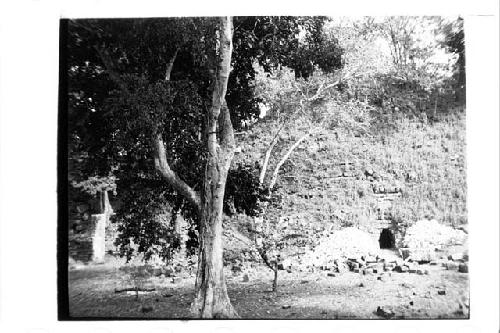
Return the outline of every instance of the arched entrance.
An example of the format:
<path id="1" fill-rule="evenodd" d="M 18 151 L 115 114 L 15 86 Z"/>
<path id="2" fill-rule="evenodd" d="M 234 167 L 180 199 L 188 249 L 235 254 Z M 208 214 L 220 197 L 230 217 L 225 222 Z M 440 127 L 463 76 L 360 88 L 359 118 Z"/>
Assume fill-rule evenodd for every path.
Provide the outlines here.
<path id="1" fill-rule="evenodd" d="M 383 249 L 387 249 L 394 248 L 395 244 L 395 238 L 393 234 L 389 229 L 385 228 L 381 231 L 379 239 L 380 248 Z"/>

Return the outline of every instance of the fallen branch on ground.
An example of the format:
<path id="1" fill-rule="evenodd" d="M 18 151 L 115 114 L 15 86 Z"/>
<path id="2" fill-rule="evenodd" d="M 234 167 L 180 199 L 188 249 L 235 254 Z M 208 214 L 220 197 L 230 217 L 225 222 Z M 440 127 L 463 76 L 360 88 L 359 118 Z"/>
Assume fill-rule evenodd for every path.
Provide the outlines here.
<path id="1" fill-rule="evenodd" d="M 128 287 L 124 288 L 115 288 L 115 293 L 120 293 L 124 292 L 133 291 L 140 292 L 138 291 L 148 292 L 152 292 L 156 290 L 155 288 L 143 288 L 131 287 Z"/>

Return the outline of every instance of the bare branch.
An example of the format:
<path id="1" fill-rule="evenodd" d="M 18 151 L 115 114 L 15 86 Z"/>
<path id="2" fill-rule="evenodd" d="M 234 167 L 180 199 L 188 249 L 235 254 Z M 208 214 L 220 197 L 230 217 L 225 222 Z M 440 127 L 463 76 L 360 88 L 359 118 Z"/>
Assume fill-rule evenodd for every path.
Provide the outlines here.
<path id="1" fill-rule="evenodd" d="M 285 126 L 286 122 L 284 121 L 273 138 L 267 150 L 266 151 L 261 171 L 259 177 L 259 184 L 262 185 L 264 181 L 268 166 L 271 153 L 273 149 L 279 140 L 279 135 L 284 126 Z"/>
<path id="2" fill-rule="evenodd" d="M 173 55 L 169 61 L 167 65 L 167 67 L 165 75 L 165 81 L 170 81 L 171 72 L 179 50 L 179 46 L 175 51 Z"/>
<path id="3" fill-rule="evenodd" d="M 180 178 L 170 167 L 168 163 L 164 143 L 160 135 L 158 134 L 155 139 L 155 166 L 156 168 L 167 182 L 170 185 L 178 192 L 182 195 L 200 212 L 201 210 L 201 200 L 198 193 L 195 191 Z"/>
<path id="4" fill-rule="evenodd" d="M 323 87 L 326 82 L 326 80 L 322 82 L 317 90 L 317 92 L 312 97 L 305 99 L 308 101 L 314 100 L 314 99 L 318 98 L 321 92 Z"/>
<path id="5" fill-rule="evenodd" d="M 322 92 L 327 90 L 339 84 L 340 83 L 340 79 L 335 82 L 327 86 L 323 89 L 324 83 L 321 84 L 316 93 L 316 94 L 311 97 L 306 99 L 307 102 L 313 101 L 319 98 L 320 97 Z"/>
<path id="6" fill-rule="evenodd" d="M 315 132 L 314 128 L 299 138 L 288 150 L 285 154 L 280 160 L 276 166 L 273 173 L 271 181 L 269 185 L 269 190 L 273 189 L 276 183 L 279 171 L 281 167 L 288 159 L 293 152 L 304 140 Z"/>
<path id="7" fill-rule="evenodd" d="M 321 95 L 321 94 L 329 89 L 334 87 L 340 84 L 341 81 L 346 79 L 352 75 L 358 68 L 359 66 L 355 67 L 357 68 L 351 70 L 334 82 L 326 86 L 324 86 L 325 82 L 322 83 L 315 94 L 311 97 L 306 99 L 305 100 L 309 102 L 318 99 Z"/>
<path id="8" fill-rule="evenodd" d="M 264 249 L 258 246 L 256 246 L 259 254 L 263 260 L 266 266 L 270 268 L 272 270 L 274 270 L 274 268 L 267 255 L 267 251 Z"/>
<path id="9" fill-rule="evenodd" d="M 259 179 L 259 184 L 262 185 L 264 181 L 267 170 L 270 157 L 271 153 L 277 142 L 278 142 L 277 137 L 275 137 L 272 141 L 265 153 L 265 156 L 263 162 L 262 168 L 260 172 Z"/>

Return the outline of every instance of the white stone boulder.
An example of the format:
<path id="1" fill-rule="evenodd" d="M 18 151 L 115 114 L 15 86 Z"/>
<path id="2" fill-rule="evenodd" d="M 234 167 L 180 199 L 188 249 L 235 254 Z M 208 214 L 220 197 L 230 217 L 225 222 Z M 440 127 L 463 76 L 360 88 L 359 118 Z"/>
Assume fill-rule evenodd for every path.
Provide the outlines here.
<path id="1" fill-rule="evenodd" d="M 467 234 L 461 230 L 459 230 L 441 224 L 435 220 L 420 220 L 407 229 L 403 241 L 403 246 L 408 254 L 408 259 L 411 259 L 415 261 L 431 261 L 436 259 L 436 250 L 441 250 L 449 246 L 460 245 L 467 241 Z"/>
<path id="2" fill-rule="evenodd" d="M 319 266 L 333 266 L 336 260 L 339 262 L 343 262 L 348 258 L 373 257 L 377 255 L 378 251 L 378 243 L 372 238 L 370 234 L 353 227 L 349 227 L 333 232 L 328 238 L 324 238 L 314 250 L 307 253 L 304 261 L 310 265 Z"/>

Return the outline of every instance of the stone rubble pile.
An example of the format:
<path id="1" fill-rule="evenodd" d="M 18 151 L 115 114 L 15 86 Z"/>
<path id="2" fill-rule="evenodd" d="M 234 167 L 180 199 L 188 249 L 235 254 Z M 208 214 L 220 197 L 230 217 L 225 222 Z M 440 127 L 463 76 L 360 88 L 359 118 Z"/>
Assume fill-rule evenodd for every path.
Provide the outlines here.
<path id="1" fill-rule="evenodd" d="M 302 262 L 310 266 L 320 267 L 337 265 L 338 262 L 344 262 L 349 258 L 357 258 L 363 256 L 376 256 L 378 252 L 378 245 L 369 234 L 353 227 L 349 227 L 334 232 L 328 237 L 321 241 L 317 247 L 311 251 L 307 251 L 305 255 L 302 259 Z"/>
<path id="2" fill-rule="evenodd" d="M 403 240 L 403 246 L 400 250 L 401 256 L 405 259 L 410 259 L 414 261 L 431 261 L 437 259 L 437 255 L 436 250 L 441 250 L 449 246 L 463 244 L 467 239 L 467 234 L 461 230 L 458 230 L 448 226 L 443 225 L 434 220 L 420 220 L 406 230 Z"/>
<path id="3" fill-rule="evenodd" d="M 468 254 L 464 252 L 455 253 L 448 256 L 438 255 L 436 248 L 443 249 L 447 246 L 464 242 L 465 238 L 460 231 L 440 225 L 436 226 L 436 222 L 432 221 L 429 223 L 421 222 L 407 234 L 409 242 L 407 244 L 415 247 L 400 250 L 400 257 L 395 253 L 388 253 L 380 250 L 370 235 L 358 229 L 351 227 L 336 231 L 323 241 L 313 250 L 306 252 L 299 262 L 299 270 L 310 270 L 318 269 L 336 273 L 352 272 L 364 274 L 379 274 L 385 272 L 412 273 L 421 275 L 429 274 L 429 267 L 438 265 L 446 269 L 468 274 Z M 426 238 L 421 235 L 428 235 L 420 229 L 425 226 L 437 234 Z M 427 239 L 427 244 L 432 244 L 432 251 L 425 252 L 426 247 L 418 247 L 425 243 Z M 287 262 L 284 268 L 288 268 L 295 265 Z M 417 238 L 421 243 L 416 242 Z M 429 253 L 433 255 L 423 255 Z"/>
<path id="4" fill-rule="evenodd" d="M 444 269 L 468 273 L 468 252 L 457 252 L 447 256 L 445 250 L 449 251 L 453 245 L 462 244 L 466 241 L 467 236 L 463 231 L 444 226 L 433 220 L 429 221 L 423 220 L 408 228 L 404 240 L 407 247 L 399 249 L 399 253 L 395 250 L 380 250 L 379 245 L 370 234 L 354 227 L 350 227 L 334 231 L 323 236 L 315 247 L 306 247 L 300 254 L 291 255 L 284 254 L 279 261 L 278 269 L 290 272 L 295 271 L 308 271 L 323 270 L 333 277 L 338 273 L 353 272 L 363 274 L 382 274 L 386 272 L 409 273 L 424 275 L 437 266 Z M 244 250 L 230 258 L 225 252 L 225 261 L 228 265 L 233 275 L 239 275 L 249 270 L 246 264 L 261 260 L 259 256 L 254 253 L 249 257 Z M 250 251 L 251 246 L 247 246 L 245 250 Z M 234 236 L 231 241 L 235 241 Z"/>
<path id="5" fill-rule="evenodd" d="M 327 266 L 321 266 L 318 268 L 338 273 L 343 273 L 349 271 L 365 275 L 378 274 L 385 272 L 408 273 L 412 274 L 425 275 L 429 274 L 429 270 L 430 266 L 435 266 L 439 265 L 445 269 L 465 273 L 469 273 L 468 262 L 468 255 L 463 253 L 457 253 L 435 261 L 425 262 L 417 262 L 410 259 L 403 260 L 402 258 L 395 257 L 367 256 L 351 257 L 344 262 L 335 260 L 333 265 Z"/>

